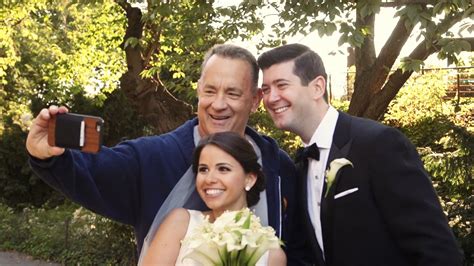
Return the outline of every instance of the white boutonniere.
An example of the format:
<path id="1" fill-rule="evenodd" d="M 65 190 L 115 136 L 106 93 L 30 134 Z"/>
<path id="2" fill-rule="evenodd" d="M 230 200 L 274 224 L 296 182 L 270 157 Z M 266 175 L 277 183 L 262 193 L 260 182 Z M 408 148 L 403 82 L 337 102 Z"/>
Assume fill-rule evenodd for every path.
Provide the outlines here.
<path id="1" fill-rule="evenodd" d="M 343 167 L 347 165 L 351 165 L 353 168 L 353 166 L 352 162 L 345 158 L 339 158 L 332 161 L 331 162 L 327 171 L 326 169 L 326 178 L 327 186 L 326 190 L 325 197 L 327 197 L 329 190 L 332 185 L 339 170 Z"/>

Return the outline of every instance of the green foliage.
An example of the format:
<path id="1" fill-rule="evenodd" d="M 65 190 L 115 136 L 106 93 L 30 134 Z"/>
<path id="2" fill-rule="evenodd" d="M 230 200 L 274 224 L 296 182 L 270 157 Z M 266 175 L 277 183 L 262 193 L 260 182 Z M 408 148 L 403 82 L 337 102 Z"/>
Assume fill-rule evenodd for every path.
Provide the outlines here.
<path id="1" fill-rule="evenodd" d="M 100 115 L 100 107 L 104 100 L 106 94 L 115 88 L 123 67 L 123 60 L 119 48 L 120 38 L 123 33 L 123 19 L 117 6 L 112 1 L 102 2 L 99 7 L 96 3 L 81 4 L 56 1 L 7 1 L 0 8 L 0 32 L 6 34 L 0 34 L 0 68 L 5 71 L 0 71 L 0 160 L 0 201 L 18 209 L 31 204 L 39 206 L 52 197 L 58 198 L 57 194 L 32 173 L 27 162 L 28 157 L 25 148 L 26 133 L 33 118 L 42 108 L 53 103 L 66 105 L 74 112 Z"/>
<path id="2" fill-rule="evenodd" d="M 137 138 L 145 135 L 149 135 L 149 131 L 146 124 L 140 115 L 136 111 L 131 104 L 128 98 L 124 94 L 122 90 L 116 90 L 108 95 L 101 112 L 103 119 L 106 121 L 104 127 L 104 141 L 106 146 L 112 146 L 123 140 Z"/>
<path id="3" fill-rule="evenodd" d="M 330 103 L 334 108 L 341 111 L 346 112 L 348 111 L 350 102 L 347 100 L 345 100 L 333 99 Z"/>
<path id="4" fill-rule="evenodd" d="M 223 43 L 227 40 L 236 39 L 249 39 L 264 28 L 261 19 L 255 12 L 257 6 L 250 4 L 249 9 L 245 9 L 240 5 L 230 4 L 218 6 L 211 1 L 172 1 L 168 2 L 156 1 L 148 1 L 146 8 L 142 9 L 143 13 L 144 32 L 143 37 L 138 40 L 139 45 L 144 57 L 145 70 L 142 71 L 141 76 L 161 83 L 177 97 L 188 102 L 195 101 L 196 95 L 197 81 L 200 75 L 200 66 L 205 53 L 213 44 Z M 137 40 L 129 39 L 125 43 L 135 45 Z"/>
<path id="5" fill-rule="evenodd" d="M 0 201 L 17 209 L 32 205 L 39 206 L 52 199 L 60 202 L 63 198 L 34 174 L 28 164 L 28 156 L 25 145 L 28 127 L 33 119 L 28 110 L 26 114 L 22 114 L 24 109 L 20 109 L 21 106 L 16 108 L 11 108 L 9 112 L 3 115 L 5 129 L 0 134 L 0 175 Z M 83 95 L 72 95 L 68 101 L 72 101 L 71 110 L 78 113 L 84 113 L 92 115 L 101 115 L 103 108 L 97 107 L 91 99 Z M 36 113 L 44 106 L 40 103 L 38 107 L 32 107 Z M 108 136 L 106 134 L 103 139 L 108 140 Z M 13 107 L 15 103 L 11 102 Z"/>
<path id="6" fill-rule="evenodd" d="M 415 72 L 421 71 L 420 70 L 423 65 L 424 67 L 424 61 L 420 60 L 415 60 L 408 57 L 405 57 L 400 60 L 400 69 L 404 72 L 410 71 Z"/>
<path id="7" fill-rule="evenodd" d="M 392 101 L 385 116 L 386 121 L 398 128 L 412 128 L 419 131 L 411 132 L 407 132 L 413 142 L 418 146 L 424 146 L 433 140 L 423 141 L 422 138 L 429 138 L 430 134 L 426 131 L 428 128 L 422 128 L 414 127 L 415 124 L 420 124 L 420 121 L 424 121 L 424 125 L 429 125 L 429 122 L 453 109 L 452 107 L 446 104 L 444 98 L 446 94 L 447 81 L 444 77 L 448 74 L 446 70 L 438 73 L 430 72 L 424 75 L 419 74 L 411 78 L 400 91 L 398 96 Z M 433 129 L 432 134 L 436 134 L 442 130 Z"/>
<path id="8" fill-rule="evenodd" d="M 273 1 L 258 1 L 262 9 L 270 10 L 279 15 L 279 19 L 275 23 L 271 25 L 272 32 L 276 34 L 277 38 L 283 38 L 286 36 L 293 36 L 297 34 L 307 35 L 312 32 L 316 32 L 321 36 L 332 36 L 337 30 L 340 34 L 339 45 L 347 43 L 354 47 L 360 47 L 366 37 L 374 36 L 372 31 L 363 25 L 357 25 L 355 17 L 356 12 L 363 18 L 380 12 L 382 1 L 363 0 L 365 1 L 337 1 L 333 0 L 314 2 L 308 1 L 304 2 L 298 1 L 280 1 L 280 3 Z M 424 37 L 430 40 L 439 40 L 443 33 L 436 32 L 443 19 L 459 14 L 463 15 L 466 19 L 472 15 L 473 8 L 471 0 L 450 0 L 448 1 L 440 1 L 430 4 L 424 5 L 416 3 L 412 4 L 402 4 L 397 7 L 396 16 L 405 19 L 405 28 L 410 29 L 419 24 L 420 31 L 417 38 Z M 272 38 L 263 41 L 269 46 L 272 42 Z M 448 51 L 451 57 L 453 51 Z M 447 31 L 448 36 L 453 33 Z M 255 2 L 253 1 L 243 1 L 246 2 Z"/>
<path id="9" fill-rule="evenodd" d="M 97 97 L 95 99 L 99 105 L 104 98 L 103 93 L 116 88 L 118 78 L 123 70 L 123 60 L 119 46 L 123 32 L 123 19 L 117 6 L 111 1 L 103 3 L 100 7 L 94 4 L 82 5 L 58 1 L 37 1 L 27 4 L 21 2 L 11 1 L 0 9 L 1 14 L 12 12 L 28 7 L 25 11 L 19 12 L 12 17 L 5 15 L 0 22 L 6 25 L 9 32 L 5 39 L 14 43 L 14 54 L 7 54 L 6 61 L 15 59 L 15 64 L 8 67 L 4 81 L 7 93 L 11 97 L 23 96 L 20 102 L 24 104 L 29 104 L 28 96 L 37 95 L 46 105 L 55 102 L 67 102 L 72 94 L 84 94 Z"/>
<path id="10" fill-rule="evenodd" d="M 16 212 L 12 209 L 0 203 L 0 249 L 11 249 L 26 253 L 37 258 L 54 261 L 67 265 L 100 265 L 104 264 L 111 265 L 131 265 L 136 264 L 137 260 L 136 248 L 133 233 L 130 227 L 118 224 L 107 219 L 96 215 L 71 203 L 67 203 L 52 209 L 46 208 L 31 209 L 26 207 L 20 212 Z"/>
<path id="11" fill-rule="evenodd" d="M 457 102 L 446 99 L 447 80 L 445 78 L 447 73 L 429 73 L 413 77 L 400 92 L 398 96 L 393 100 L 385 117 L 385 122 L 402 130 L 417 147 L 426 169 L 433 178 L 433 183 L 436 189 L 443 207 L 448 217 L 450 225 L 466 255 L 466 265 L 470 265 L 474 260 L 474 238 L 472 232 L 474 197 L 472 193 L 474 189 L 473 175 L 474 171 L 474 124 L 472 118 L 472 111 L 474 107 L 474 99 L 466 98 Z"/>
<path id="12" fill-rule="evenodd" d="M 451 55 L 462 53 L 460 52 L 465 51 L 472 51 L 470 43 L 465 40 L 459 39 L 444 39 L 439 42 L 441 49 L 439 52 L 438 57 L 441 59 L 446 59 L 448 60 L 448 64 L 454 64 L 458 65 L 459 61 L 457 57 Z"/>
<path id="13" fill-rule="evenodd" d="M 1 194 L 0 203 L 3 203 L 20 208 L 26 205 L 34 204 L 38 206 L 51 197 L 53 193 L 51 189 L 32 173 L 27 161 L 27 154 L 24 148 L 26 135 L 19 126 L 10 124 L 0 135 L 0 167 L 0 196 Z"/>
<path id="14" fill-rule="evenodd" d="M 162 84 L 179 98 L 188 101 L 195 98 L 195 91 L 200 72 L 199 66 L 202 61 L 203 55 L 213 44 L 223 42 L 219 34 L 215 34 L 215 29 L 211 26 L 217 15 L 214 11 L 211 3 L 200 1 L 174 1 L 165 3 L 161 1 L 149 1 L 147 8 L 142 10 L 143 14 L 142 20 L 144 24 L 143 36 L 139 41 L 140 48 L 143 52 L 146 68 L 140 75 L 145 78 L 153 79 Z"/>
<path id="15" fill-rule="evenodd" d="M 474 163 L 474 134 L 461 127 L 457 126 L 446 117 L 437 121 L 439 123 L 433 123 L 433 127 L 437 127 L 441 128 L 449 125 L 449 129 L 444 136 L 443 136 L 432 145 L 419 149 L 420 154 L 427 170 L 433 177 L 433 183 L 437 191 L 444 209 L 448 216 L 449 224 L 463 249 L 466 257 L 466 265 L 471 265 L 474 261 L 474 237 L 472 233 L 473 229 L 472 221 L 474 220 L 473 208 L 474 206 L 474 196 L 472 192 L 474 188 L 473 175 L 474 171 L 473 167 Z M 474 107 L 472 102 L 470 108 Z"/>

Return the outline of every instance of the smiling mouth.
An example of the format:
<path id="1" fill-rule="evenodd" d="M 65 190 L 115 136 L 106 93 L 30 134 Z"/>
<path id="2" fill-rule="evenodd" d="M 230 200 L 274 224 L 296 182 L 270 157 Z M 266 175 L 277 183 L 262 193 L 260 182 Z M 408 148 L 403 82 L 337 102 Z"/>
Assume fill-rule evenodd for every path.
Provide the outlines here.
<path id="1" fill-rule="evenodd" d="M 290 108 L 287 106 L 283 106 L 285 107 L 281 107 L 273 109 L 273 112 L 277 114 L 279 114 L 283 112 L 284 112 Z"/>
<path id="2" fill-rule="evenodd" d="M 221 116 L 209 115 L 212 119 L 217 120 L 225 120 L 230 118 L 230 116 Z"/>
<path id="3" fill-rule="evenodd" d="M 211 196 L 217 196 L 223 193 L 224 191 L 224 189 L 205 189 L 204 191 L 206 195 Z"/>

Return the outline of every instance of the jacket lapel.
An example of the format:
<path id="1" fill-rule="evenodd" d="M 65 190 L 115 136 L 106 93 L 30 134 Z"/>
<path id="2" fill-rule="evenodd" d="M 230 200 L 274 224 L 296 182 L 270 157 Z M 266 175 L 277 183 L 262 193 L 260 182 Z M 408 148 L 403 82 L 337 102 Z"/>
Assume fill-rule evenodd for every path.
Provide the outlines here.
<path id="1" fill-rule="evenodd" d="M 333 260 L 333 236 L 334 200 L 334 196 L 336 189 L 338 180 L 342 177 L 338 173 L 328 193 L 327 197 L 324 197 L 324 192 L 322 196 L 321 213 L 321 220 L 324 248 L 325 258 L 327 265 L 331 265 Z M 339 112 L 339 116 L 333 136 L 333 140 L 327 162 L 326 169 L 329 167 L 330 162 L 338 158 L 347 158 L 352 144 L 352 139 L 350 136 L 351 117 L 343 112 Z M 325 182 L 325 187 L 324 191 L 327 187 Z"/>

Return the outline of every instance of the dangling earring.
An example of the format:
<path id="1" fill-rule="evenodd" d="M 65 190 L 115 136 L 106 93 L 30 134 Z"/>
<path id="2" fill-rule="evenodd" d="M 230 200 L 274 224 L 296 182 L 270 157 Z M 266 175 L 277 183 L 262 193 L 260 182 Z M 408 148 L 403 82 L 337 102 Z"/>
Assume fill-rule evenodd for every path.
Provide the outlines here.
<path id="1" fill-rule="evenodd" d="M 246 191 L 248 192 L 251 188 L 251 187 L 247 185 L 245 188 Z"/>

